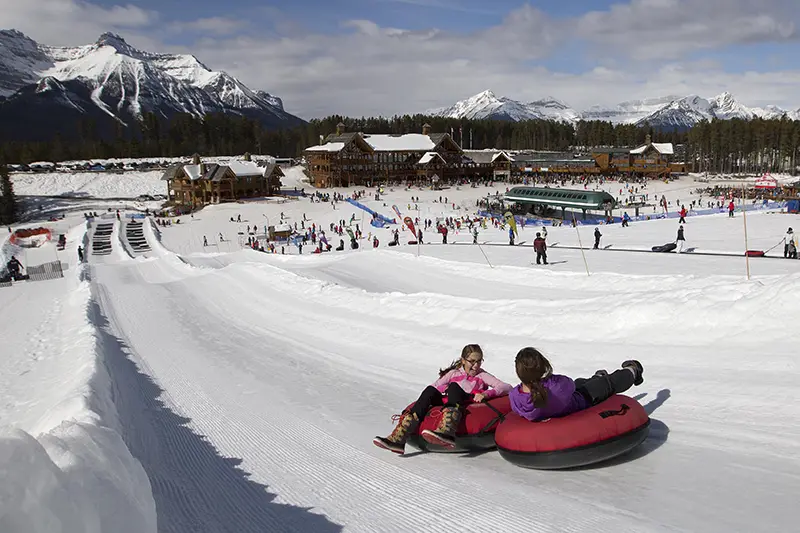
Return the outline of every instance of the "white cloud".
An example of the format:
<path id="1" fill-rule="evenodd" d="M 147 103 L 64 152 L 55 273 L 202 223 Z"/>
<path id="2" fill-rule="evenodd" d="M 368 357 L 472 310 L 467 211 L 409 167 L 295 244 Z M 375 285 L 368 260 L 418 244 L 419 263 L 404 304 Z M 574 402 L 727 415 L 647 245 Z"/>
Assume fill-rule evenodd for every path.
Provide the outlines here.
<path id="1" fill-rule="evenodd" d="M 176 32 L 185 33 L 211 34 L 220 36 L 229 35 L 241 30 L 250 24 L 246 19 L 235 19 L 224 17 L 208 17 L 186 22 L 176 22 L 169 24 L 169 28 Z"/>
<path id="2" fill-rule="evenodd" d="M 596 11 L 588 13 L 578 19 L 576 35 L 601 45 L 606 45 L 616 52 L 641 60 L 664 59 L 677 59 L 691 51 L 720 48 L 728 45 L 764 42 L 784 42 L 798 39 L 796 22 L 800 14 L 795 1 L 779 0 L 763 0 L 756 2 L 749 0 L 632 0 L 628 3 L 613 4 L 607 11 Z"/>
<path id="3" fill-rule="evenodd" d="M 7 29 L 13 28 L 21 31 L 38 42 L 54 46 L 84 44 L 95 41 L 102 33 L 110 31 L 121 34 L 128 40 L 135 40 L 138 47 L 156 46 L 158 42 L 145 36 L 145 32 L 158 21 L 158 13 L 129 4 L 106 7 L 78 0 L 0 0 L 1 25 Z"/>
<path id="4" fill-rule="evenodd" d="M 103 31 L 116 31 L 137 47 L 154 52 L 191 52 L 212 69 L 228 71 L 254 89 L 262 89 L 282 97 L 287 110 L 308 119 L 336 113 L 354 116 L 412 113 L 447 105 L 486 89 L 526 102 L 551 94 L 579 110 L 595 104 L 608 105 L 631 99 L 693 93 L 708 97 L 728 89 L 746 105 L 774 104 L 796 109 L 800 104 L 796 89 L 800 81 L 800 71 L 730 74 L 709 60 L 696 60 L 699 51 L 735 44 L 796 39 L 794 0 L 635 0 L 570 20 L 556 20 L 527 4 L 509 13 L 500 24 L 475 32 L 459 33 L 432 28 L 424 31 L 380 26 L 369 19 L 342 21 L 339 34 L 314 33 L 292 24 L 279 12 L 270 13 L 273 21 L 280 21 L 275 31 L 253 23 L 248 33 L 226 16 L 178 22 L 164 22 L 155 14 L 130 5 L 106 8 L 74 0 L 38 0 L 35 8 L 13 0 L 0 0 L 0 9 L 4 9 L 4 26 L 18 28 L 42 43 L 75 45 L 93 42 Z M 580 73 L 558 72 L 559 59 L 567 47 L 581 39 L 598 61 Z M 181 30 L 190 43 L 182 47 L 163 45 L 164 29 Z M 536 64 L 547 58 L 550 70 Z M 564 70 L 572 70 L 563 58 Z M 684 59 L 691 53 L 694 61 Z"/>

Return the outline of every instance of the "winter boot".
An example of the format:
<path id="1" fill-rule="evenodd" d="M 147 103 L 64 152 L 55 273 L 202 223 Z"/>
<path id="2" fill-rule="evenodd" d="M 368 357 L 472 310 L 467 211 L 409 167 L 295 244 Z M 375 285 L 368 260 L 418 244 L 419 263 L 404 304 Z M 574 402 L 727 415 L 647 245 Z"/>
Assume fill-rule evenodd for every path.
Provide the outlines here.
<path id="1" fill-rule="evenodd" d="M 416 431 L 419 424 L 419 420 L 416 414 L 410 412 L 403 415 L 399 415 L 400 419 L 399 422 L 391 434 L 387 437 L 375 437 L 372 442 L 377 446 L 388 450 L 398 454 L 404 454 L 405 445 L 408 435 L 412 434 Z"/>
<path id="2" fill-rule="evenodd" d="M 448 406 L 444 407 L 439 425 L 435 431 L 425 430 L 420 434 L 428 443 L 451 448 L 455 447 L 455 435 L 460 423 L 462 416 L 460 405 L 455 406 Z"/>
<path id="3" fill-rule="evenodd" d="M 623 368 L 631 369 L 633 372 L 635 377 L 634 380 L 634 385 L 638 386 L 643 383 L 643 367 L 639 361 L 635 360 L 628 360 L 623 362 L 621 366 Z"/>

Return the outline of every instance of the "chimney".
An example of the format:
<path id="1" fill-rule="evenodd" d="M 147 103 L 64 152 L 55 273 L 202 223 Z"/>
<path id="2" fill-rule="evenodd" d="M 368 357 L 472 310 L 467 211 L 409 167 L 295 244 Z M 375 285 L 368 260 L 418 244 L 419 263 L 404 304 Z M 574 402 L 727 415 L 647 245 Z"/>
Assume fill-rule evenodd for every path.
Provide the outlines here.
<path id="1" fill-rule="evenodd" d="M 336 133 L 337 135 L 341 135 L 344 133 L 345 129 L 345 124 L 342 122 L 341 122 L 337 124 L 336 129 Z"/>
<path id="2" fill-rule="evenodd" d="M 245 152 L 244 157 L 244 161 L 252 161 L 251 156 L 252 155 L 248 152 Z"/>
<path id="3" fill-rule="evenodd" d="M 645 143 L 646 145 L 650 145 L 651 143 L 651 135 L 648 133 L 646 136 Z"/>
<path id="4" fill-rule="evenodd" d="M 196 165 L 200 165 L 201 164 L 201 160 L 199 155 L 200 154 L 196 153 L 192 156 L 192 164 Z"/>
<path id="5" fill-rule="evenodd" d="M 422 126 L 422 134 L 427 136 L 430 135 L 431 131 L 430 133 L 431 128 L 430 124 L 426 123 Z"/>

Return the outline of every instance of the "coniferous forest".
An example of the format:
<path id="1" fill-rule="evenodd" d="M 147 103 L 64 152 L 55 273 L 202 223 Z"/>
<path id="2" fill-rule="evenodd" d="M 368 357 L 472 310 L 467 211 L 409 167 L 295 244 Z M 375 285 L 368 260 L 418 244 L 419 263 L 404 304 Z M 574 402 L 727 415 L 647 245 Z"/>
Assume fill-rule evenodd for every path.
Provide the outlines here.
<path id="1" fill-rule="evenodd" d="M 347 131 L 359 131 L 365 133 L 400 133 L 421 132 L 423 124 L 429 123 L 433 132 L 453 132 L 454 139 L 466 149 L 496 148 L 514 150 L 560 151 L 574 150 L 588 152 L 594 147 L 630 147 L 641 145 L 649 133 L 654 142 L 669 142 L 684 146 L 685 160 L 691 170 L 713 172 L 794 172 L 800 150 L 800 122 L 786 119 L 723 120 L 703 121 L 687 131 L 664 132 L 646 126 L 618 125 L 599 121 L 579 122 L 575 125 L 541 120 L 517 122 L 485 120 L 462 120 L 420 115 L 407 115 L 388 118 L 354 118 L 335 116 L 313 120 L 298 128 L 275 131 L 266 130 L 256 121 L 239 116 L 219 114 L 200 119 L 189 115 L 178 115 L 166 121 L 148 113 L 139 123 L 128 126 L 118 125 L 112 138 L 101 135 L 91 119 L 77 123 L 74 134 L 68 138 L 59 136 L 44 142 L 7 141 L 0 144 L 0 160 L 18 163 L 123 157 L 163 157 L 188 155 L 196 152 L 206 156 L 239 154 L 247 152 L 285 157 L 298 157 L 305 148 L 320 143 L 320 137 L 335 132 L 337 123 L 344 122 Z"/>

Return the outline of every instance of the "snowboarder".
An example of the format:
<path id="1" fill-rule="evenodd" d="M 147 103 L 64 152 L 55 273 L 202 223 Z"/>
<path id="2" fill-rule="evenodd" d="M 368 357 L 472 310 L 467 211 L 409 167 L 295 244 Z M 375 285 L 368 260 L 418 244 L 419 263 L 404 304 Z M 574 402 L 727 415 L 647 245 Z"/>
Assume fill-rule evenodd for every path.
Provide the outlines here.
<path id="1" fill-rule="evenodd" d="M 685 207 L 686 206 L 682 206 L 680 213 L 679 224 L 682 224 L 686 222 L 685 220 L 686 214 L 687 216 L 687 211 Z"/>
<path id="2" fill-rule="evenodd" d="M 423 233 L 421 229 L 418 229 L 417 231 L 417 235 L 418 243 L 420 244 L 424 244 L 423 239 Z"/>
<path id="3" fill-rule="evenodd" d="M 677 237 L 675 242 L 678 246 L 678 250 L 677 251 L 678 253 L 682 253 L 683 248 L 685 244 L 684 229 L 683 225 L 680 225 L 677 233 Z"/>
<path id="4" fill-rule="evenodd" d="M 399 423 L 388 437 L 375 437 L 372 443 L 381 448 L 386 449 L 398 454 L 403 454 L 408 436 L 416 433 L 420 422 L 424 419 L 431 407 L 445 405 L 439 425 L 434 431 L 426 430 L 421 433 L 422 438 L 432 444 L 453 448 L 455 444 L 454 437 L 462 417 L 465 405 L 470 402 L 478 402 L 506 394 L 511 390 L 511 386 L 482 369 L 483 353 L 479 345 L 470 343 L 464 347 L 460 358 L 456 360 L 448 367 L 439 371 L 439 379 L 429 386 L 425 388 L 411 409 L 399 416 Z M 443 394 L 447 396 L 447 403 L 444 405 Z"/>
<path id="5" fill-rule="evenodd" d="M 594 231 L 594 240 L 595 238 L 594 245 L 594 249 L 598 249 L 602 235 L 598 227 L 596 227 Z"/>
<path id="6" fill-rule="evenodd" d="M 629 223 L 631 219 L 627 212 L 626 212 L 623 214 L 621 227 L 628 227 Z"/>
<path id="7" fill-rule="evenodd" d="M 208 246 L 207 237 L 205 236 L 203 236 L 203 245 L 204 247 Z"/>
<path id="8" fill-rule="evenodd" d="M 533 246 L 536 253 L 536 264 L 541 264 L 541 260 L 546 265 L 548 264 L 546 251 L 547 247 L 545 239 L 541 235 L 541 233 L 537 233 L 533 243 Z"/>
<path id="9" fill-rule="evenodd" d="M 80 246 L 78 246 L 77 250 L 79 261 L 80 262 L 82 263 L 84 260 L 83 248 Z"/>
<path id="10" fill-rule="evenodd" d="M 513 228 L 510 227 L 509 230 L 509 244 L 510 246 L 514 246 L 514 232 Z"/>
<path id="11" fill-rule="evenodd" d="M 729 216 L 730 218 L 734 217 L 735 204 L 733 200 L 731 200 L 728 206 Z"/>
<path id="12" fill-rule="evenodd" d="M 479 235 L 478 231 L 477 226 L 474 226 L 472 231 L 473 239 L 473 244 L 478 244 L 478 235 Z"/>

